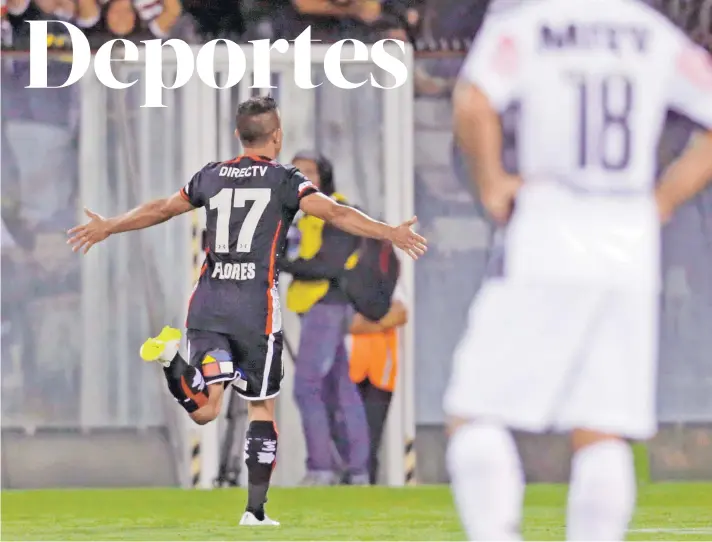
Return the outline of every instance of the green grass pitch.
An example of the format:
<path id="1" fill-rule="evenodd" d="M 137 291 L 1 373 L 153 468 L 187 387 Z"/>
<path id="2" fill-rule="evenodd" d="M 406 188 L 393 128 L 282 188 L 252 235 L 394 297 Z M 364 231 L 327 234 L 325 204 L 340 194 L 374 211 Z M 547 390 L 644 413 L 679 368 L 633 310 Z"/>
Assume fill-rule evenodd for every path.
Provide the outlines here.
<path id="1" fill-rule="evenodd" d="M 282 527 L 260 528 L 238 527 L 237 522 L 243 509 L 245 495 L 242 489 L 225 489 L 209 491 L 170 489 L 6 491 L 2 493 L 2 540 L 464 540 L 448 488 L 443 486 L 423 486 L 410 488 L 333 487 L 329 488 L 275 488 L 271 490 L 268 513 L 282 523 Z M 712 484 L 645 484 L 639 490 L 639 508 L 629 536 L 630 540 L 712 540 Z M 528 488 L 524 519 L 524 537 L 531 540 L 562 540 L 564 535 L 565 486 L 533 485 Z"/>

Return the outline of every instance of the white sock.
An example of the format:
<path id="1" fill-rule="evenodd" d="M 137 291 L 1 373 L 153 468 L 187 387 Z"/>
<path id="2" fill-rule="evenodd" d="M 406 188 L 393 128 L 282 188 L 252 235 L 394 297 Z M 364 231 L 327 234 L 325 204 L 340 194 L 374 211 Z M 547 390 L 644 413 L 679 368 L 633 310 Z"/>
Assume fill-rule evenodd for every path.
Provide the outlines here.
<path id="1" fill-rule="evenodd" d="M 164 367 L 170 367 L 171 363 L 177 354 L 179 350 L 179 341 L 171 341 L 165 343 L 164 350 L 160 357 L 161 362 Z"/>
<path id="2" fill-rule="evenodd" d="M 631 448 L 626 442 L 618 440 L 606 440 L 588 446 L 575 453 L 572 461 L 571 480 L 568 499 L 567 530 L 567 540 L 595 540 L 618 541 L 624 540 L 629 522 L 634 511 L 636 495 L 636 484 L 633 454 Z"/>
<path id="3" fill-rule="evenodd" d="M 510 432 L 501 426 L 474 423 L 459 428 L 451 438 L 448 447 L 446 459 L 455 501 L 469 540 L 522 540 L 519 530 L 524 489 L 524 479 L 517 447 Z"/>

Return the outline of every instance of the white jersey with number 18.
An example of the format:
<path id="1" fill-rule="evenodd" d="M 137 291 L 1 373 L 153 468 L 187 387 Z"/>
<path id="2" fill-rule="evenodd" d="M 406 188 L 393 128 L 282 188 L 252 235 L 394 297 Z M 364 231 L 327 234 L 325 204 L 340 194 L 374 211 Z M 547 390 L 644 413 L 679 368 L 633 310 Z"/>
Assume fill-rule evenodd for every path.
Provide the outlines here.
<path id="1" fill-rule="evenodd" d="M 669 108 L 712 130 L 712 64 L 708 55 L 655 10 L 634 0 L 541 0 L 489 17 L 462 67 L 461 79 L 477 86 L 500 113 L 511 103 L 519 102 L 521 113 L 517 136 L 518 167 L 525 182 L 507 237 L 507 275 L 552 279 L 583 279 L 640 285 L 643 273 L 651 279 L 641 283 L 658 286 L 657 274 L 642 271 L 656 269 L 659 235 L 652 198 L 658 140 Z"/>
<path id="2" fill-rule="evenodd" d="M 554 175 L 588 190 L 621 191 L 648 189 L 652 186 L 655 169 L 655 150 L 667 110 L 673 109 L 707 128 L 712 128 L 712 65 L 706 52 L 691 43 L 688 38 L 656 11 L 633 0 L 545 0 L 489 17 L 462 69 L 462 77 L 478 86 L 500 112 L 513 101 L 520 102 L 523 109 L 518 141 L 521 172 L 525 178 Z"/>

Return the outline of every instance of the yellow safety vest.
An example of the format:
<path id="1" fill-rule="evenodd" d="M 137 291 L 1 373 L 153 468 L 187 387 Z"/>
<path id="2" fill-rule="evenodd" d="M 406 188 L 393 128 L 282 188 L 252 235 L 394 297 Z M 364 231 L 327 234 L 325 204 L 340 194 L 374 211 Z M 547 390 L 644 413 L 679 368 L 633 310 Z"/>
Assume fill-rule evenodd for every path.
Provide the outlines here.
<path id="1" fill-rule="evenodd" d="M 330 286 L 330 280 L 316 280 L 304 281 L 295 279 L 290 283 L 287 293 L 287 308 L 298 314 L 306 313 L 327 294 Z M 322 244 L 322 236 L 324 225 L 324 220 L 306 214 L 298 221 L 297 226 L 301 236 L 298 257 L 305 260 L 311 260 L 318 254 Z M 358 257 L 355 252 L 348 259 L 345 268 L 350 270 L 356 264 Z M 334 193 L 330 197 L 341 204 L 346 201 L 344 196 L 338 193 Z"/>

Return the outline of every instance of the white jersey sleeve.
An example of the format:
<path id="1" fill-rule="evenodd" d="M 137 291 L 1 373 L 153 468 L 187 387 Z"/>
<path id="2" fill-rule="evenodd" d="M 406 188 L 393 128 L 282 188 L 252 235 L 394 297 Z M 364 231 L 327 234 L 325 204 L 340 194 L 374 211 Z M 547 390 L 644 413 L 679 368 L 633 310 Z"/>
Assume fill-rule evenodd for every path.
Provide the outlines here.
<path id="1" fill-rule="evenodd" d="M 497 111 L 502 112 L 508 105 L 519 97 L 524 71 L 524 48 L 518 36 L 516 19 L 508 14 L 501 15 L 487 18 L 464 63 L 460 74 L 460 78 L 478 87 L 487 97 L 492 105 Z"/>
<path id="2" fill-rule="evenodd" d="M 675 59 L 675 65 L 668 89 L 668 103 L 671 108 L 707 129 L 712 130 L 712 57 L 702 48 L 694 44 L 685 36 L 680 33 L 678 37 L 679 51 Z"/>

